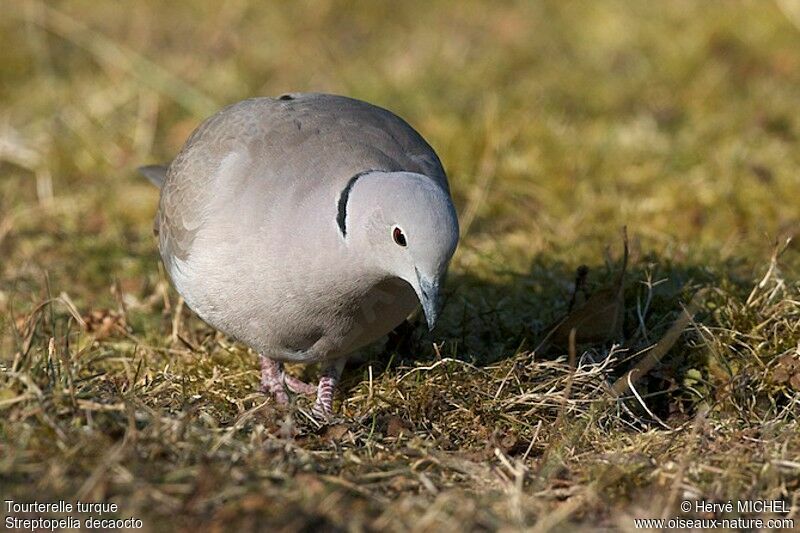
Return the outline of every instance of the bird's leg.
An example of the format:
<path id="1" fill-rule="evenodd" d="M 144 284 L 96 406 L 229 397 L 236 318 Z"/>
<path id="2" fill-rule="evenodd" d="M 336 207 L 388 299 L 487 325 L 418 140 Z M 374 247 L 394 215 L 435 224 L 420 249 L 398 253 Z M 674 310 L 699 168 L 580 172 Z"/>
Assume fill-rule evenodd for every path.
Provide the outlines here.
<path id="1" fill-rule="evenodd" d="M 266 394 L 271 394 L 278 404 L 288 404 L 288 395 L 285 389 L 283 375 L 284 377 L 283 367 L 282 363 L 265 356 L 261 355 L 261 391 Z"/>
<path id="2" fill-rule="evenodd" d="M 336 387 L 338 383 L 345 364 L 345 360 L 341 359 L 324 365 L 317 389 L 317 397 L 311 412 L 318 418 L 325 419 L 330 418 L 332 414 L 333 398 Z"/>
<path id="3" fill-rule="evenodd" d="M 261 358 L 261 368 L 262 372 L 261 381 L 261 391 L 267 394 L 272 394 L 279 404 L 283 404 L 288 403 L 287 386 L 290 391 L 299 394 L 312 394 L 317 391 L 317 387 L 306 383 L 301 380 L 289 375 L 284 372 L 282 363 L 262 355 Z"/>

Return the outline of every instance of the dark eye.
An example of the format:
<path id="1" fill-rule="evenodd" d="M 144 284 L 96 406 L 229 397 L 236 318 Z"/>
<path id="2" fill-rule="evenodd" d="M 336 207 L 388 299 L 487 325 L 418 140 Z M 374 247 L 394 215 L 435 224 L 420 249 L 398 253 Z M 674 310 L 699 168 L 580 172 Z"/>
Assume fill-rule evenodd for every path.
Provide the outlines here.
<path id="1" fill-rule="evenodd" d="M 406 238 L 402 230 L 398 227 L 394 227 L 393 232 L 393 238 L 396 244 L 404 247 L 408 245 L 407 244 Z"/>

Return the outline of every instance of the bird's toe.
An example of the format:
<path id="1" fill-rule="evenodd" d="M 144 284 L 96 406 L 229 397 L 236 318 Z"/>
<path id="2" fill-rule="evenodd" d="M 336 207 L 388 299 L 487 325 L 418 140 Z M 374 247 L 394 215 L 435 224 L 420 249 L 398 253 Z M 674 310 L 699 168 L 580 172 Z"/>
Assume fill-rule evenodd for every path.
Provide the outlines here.
<path id="1" fill-rule="evenodd" d="M 322 401 L 318 398 L 313 406 L 312 411 L 313 416 L 319 420 L 326 421 L 330 420 L 332 417 L 332 401 L 327 401 L 329 402 Z"/>
<path id="2" fill-rule="evenodd" d="M 287 374 L 284 377 L 286 386 L 293 392 L 297 394 L 311 395 L 317 392 L 317 387 Z"/>
<path id="3" fill-rule="evenodd" d="M 270 386 L 262 383 L 260 389 L 263 394 L 270 396 L 275 400 L 277 404 L 284 405 L 288 404 L 289 400 L 288 395 L 283 387 L 284 386 L 274 387 Z"/>

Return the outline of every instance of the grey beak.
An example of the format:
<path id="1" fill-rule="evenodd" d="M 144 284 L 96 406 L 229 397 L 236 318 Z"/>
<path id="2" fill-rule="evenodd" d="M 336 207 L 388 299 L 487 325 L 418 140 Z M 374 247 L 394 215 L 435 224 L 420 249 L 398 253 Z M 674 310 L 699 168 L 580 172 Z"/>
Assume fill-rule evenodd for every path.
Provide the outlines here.
<path id="1" fill-rule="evenodd" d="M 433 330 L 439 315 L 440 310 L 439 291 L 439 280 L 429 280 L 417 271 L 418 283 L 417 294 L 425 316 L 429 330 Z"/>

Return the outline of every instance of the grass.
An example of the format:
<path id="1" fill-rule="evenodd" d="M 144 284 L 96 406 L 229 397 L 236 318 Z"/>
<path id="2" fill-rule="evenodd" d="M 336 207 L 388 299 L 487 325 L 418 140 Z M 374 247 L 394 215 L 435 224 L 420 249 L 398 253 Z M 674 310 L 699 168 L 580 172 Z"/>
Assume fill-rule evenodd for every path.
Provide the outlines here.
<path id="1" fill-rule="evenodd" d="M 138 2 L 129 6 L 74 0 L 52 3 L 31 0 L 5 5 L 0 34 L 9 43 L 0 54 L 0 497 L 17 500 L 118 502 L 120 517 L 138 516 L 148 530 L 252 528 L 294 530 L 634 529 L 633 518 L 679 517 L 681 500 L 783 499 L 797 524 L 800 488 L 800 257 L 788 238 L 800 229 L 800 195 L 797 104 L 800 99 L 800 18 L 793 2 L 636 2 L 380 3 Z M 338 92 L 382 104 L 408 119 L 434 145 L 448 170 L 464 233 L 447 286 L 447 305 L 440 327 L 430 335 L 421 324 L 372 348 L 347 367 L 335 423 L 323 426 L 308 418 L 305 398 L 283 411 L 258 392 L 256 356 L 206 326 L 181 305 L 159 265 L 151 228 L 158 192 L 132 170 L 139 164 L 170 160 L 199 121 L 218 107 L 246 97 L 304 90 Z M 631 256 L 625 279 L 622 340 L 578 345 L 571 365 L 566 346 L 543 344 L 550 326 L 568 311 L 577 266 L 587 264 L 589 294 L 612 285 L 622 253 L 619 228 L 629 228 Z M 627 386 L 628 370 L 649 367 Z"/>

